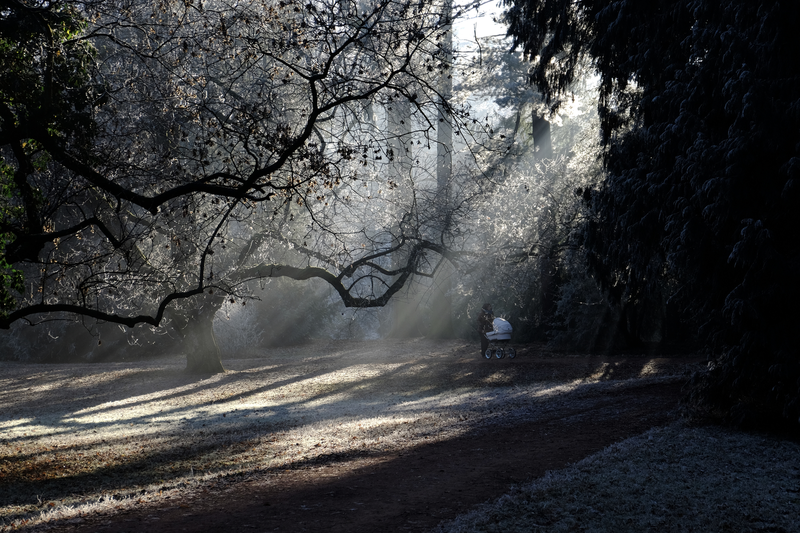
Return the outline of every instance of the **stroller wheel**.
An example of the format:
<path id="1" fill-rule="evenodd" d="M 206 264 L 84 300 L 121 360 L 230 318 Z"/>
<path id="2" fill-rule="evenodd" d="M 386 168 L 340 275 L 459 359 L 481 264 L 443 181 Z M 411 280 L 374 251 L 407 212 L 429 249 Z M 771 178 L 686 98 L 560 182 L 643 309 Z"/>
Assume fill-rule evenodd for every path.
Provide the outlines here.
<path id="1" fill-rule="evenodd" d="M 502 348 L 498 348 L 495 352 L 495 355 L 497 359 L 499 359 L 503 358 L 505 354 L 503 349 Z"/>
<path id="2" fill-rule="evenodd" d="M 491 349 L 487 349 L 484 354 L 485 358 L 487 359 L 491 359 L 492 354 L 492 350 Z"/>
<path id="3" fill-rule="evenodd" d="M 516 355 L 514 348 L 510 348 L 507 350 L 507 354 L 509 358 L 514 358 Z"/>

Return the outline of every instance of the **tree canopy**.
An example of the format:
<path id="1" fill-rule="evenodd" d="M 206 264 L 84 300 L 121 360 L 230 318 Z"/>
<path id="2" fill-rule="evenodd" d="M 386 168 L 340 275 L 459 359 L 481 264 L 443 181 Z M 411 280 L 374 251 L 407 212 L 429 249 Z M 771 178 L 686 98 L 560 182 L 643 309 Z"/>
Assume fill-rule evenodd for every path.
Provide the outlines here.
<path id="1" fill-rule="evenodd" d="M 657 288 L 667 289 L 673 300 L 681 302 L 687 317 L 706 335 L 711 355 L 708 370 L 694 378 L 693 405 L 742 425 L 767 417 L 797 426 L 800 421 L 800 342 L 793 332 L 800 315 L 798 310 L 800 253 L 798 201 L 800 169 L 800 56 L 794 32 L 800 22 L 800 5 L 794 2 L 729 0 L 724 2 L 663 0 L 652 2 L 597 0 L 506 0 L 509 34 L 533 62 L 529 75 L 556 108 L 575 77 L 580 60 L 589 58 L 600 79 L 600 113 L 607 175 L 600 187 L 583 193 L 594 214 L 585 231 L 587 255 L 600 281 L 614 299 L 636 299 Z"/>
<path id="2" fill-rule="evenodd" d="M 85 29 L 82 19 L 71 5 L 29 6 L 11 1 L 2 3 L 0 18 L 0 124 L 0 144 L 6 149 L 0 155 L 0 312 L 5 313 L 17 307 L 13 294 L 23 292 L 22 272 L 11 265 L 36 255 L 37 245 L 28 235 L 40 233 L 45 224 L 42 209 L 43 198 L 38 188 L 27 180 L 30 176 L 45 169 L 50 162 L 49 155 L 37 139 L 36 130 L 59 135 L 80 152 L 92 136 L 94 128 L 91 112 L 92 102 L 95 96 L 89 83 L 89 71 L 95 51 L 87 42 L 73 39 Z"/>
<path id="3" fill-rule="evenodd" d="M 138 323 L 159 324 L 167 310 L 184 299 L 204 295 L 239 297 L 247 280 L 262 277 L 321 278 L 333 286 L 347 306 L 381 306 L 414 275 L 430 276 L 444 260 L 457 261 L 459 244 L 448 225 L 457 215 L 439 194 L 436 179 L 387 172 L 387 165 L 400 157 L 420 167 L 423 148 L 436 150 L 436 130 L 445 122 L 465 141 L 485 126 L 470 117 L 467 108 L 453 106 L 440 93 L 441 79 L 450 76 L 452 59 L 446 40 L 452 18 L 449 5 L 398 0 L 234 3 L 207 1 L 32 2 L 9 0 L 0 9 L 0 43 L 4 47 L 0 112 L 0 142 L 3 165 L 2 264 L 5 273 L 1 326 L 49 312 L 71 312 L 131 326 Z M 395 106 L 403 109 L 401 130 L 385 125 Z"/>

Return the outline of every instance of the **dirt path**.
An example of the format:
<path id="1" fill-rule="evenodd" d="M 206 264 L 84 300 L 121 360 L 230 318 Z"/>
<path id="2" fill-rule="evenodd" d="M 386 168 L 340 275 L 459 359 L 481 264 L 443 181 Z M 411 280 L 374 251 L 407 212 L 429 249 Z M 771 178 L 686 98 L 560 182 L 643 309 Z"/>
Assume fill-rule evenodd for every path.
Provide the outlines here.
<path id="1" fill-rule="evenodd" d="M 443 520 L 455 517 L 478 504 L 502 495 L 513 484 L 521 483 L 577 461 L 613 443 L 674 420 L 681 387 L 676 382 L 620 390 L 610 395 L 598 397 L 588 409 L 564 407 L 535 422 L 522 422 L 484 427 L 455 438 L 384 455 L 365 452 L 359 456 L 321 459 L 287 470 L 255 474 L 246 479 L 230 480 L 209 485 L 207 490 L 176 500 L 106 516 L 93 516 L 59 524 L 47 531 L 147 532 L 264 531 L 326 531 L 330 532 L 427 531 Z M 564 361 L 548 361 L 554 369 L 563 370 Z"/>

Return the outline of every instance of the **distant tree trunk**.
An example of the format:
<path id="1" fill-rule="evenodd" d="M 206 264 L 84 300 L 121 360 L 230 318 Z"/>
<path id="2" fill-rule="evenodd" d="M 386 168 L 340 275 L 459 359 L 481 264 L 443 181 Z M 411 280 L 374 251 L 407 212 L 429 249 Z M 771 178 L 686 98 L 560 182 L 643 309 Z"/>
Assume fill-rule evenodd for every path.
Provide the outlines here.
<path id="1" fill-rule="evenodd" d="M 552 145 L 550 124 L 545 118 L 538 116 L 535 111 L 532 120 L 532 131 L 534 146 L 535 157 L 538 159 L 553 159 L 553 149 Z"/>
<path id="2" fill-rule="evenodd" d="M 389 147 L 393 156 L 389 158 L 391 163 L 388 168 L 389 176 L 399 184 L 414 176 L 414 143 L 412 123 L 412 106 L 410 102 L 398 100 L 392 104 L 391 109 L 386 111 L 388 129 L 390 137 Z M 405 337 L 418 336 L 420 326 L 419 322 L 418 301 L 407 287 L 404 291 L 406 298 L 393 298 L 387 305 L 387 313 L 382 314 L 386 321 L 383 325 L 383 330 L 389 337 Z M 390 262 L 397 266 L 393 257 L 389 255 Z"/>
<path id="3" fill-rule="evenodd" d="M 452 178 L 452 167 L 453 135 L 452 122 L 453 118 L 448 109 L 453 89 L 451 70 L 447 69 L 442 74 L 440 81 L 440 93 L 439 120 L 437 128 L 437 187 L 438 195 L 442 204 L 442 212 L 449 212 L 451 182 Z M 449 338 L 453 336 L 452 310 L 452 298 L 450 293 L 452 286 L 452 268 L 446 263 L 441 266 L 433 281 L 434 287 L 430 328 L 430 336 L 438 338 Z M 448 24 L 442 47 L 446 62 L 451 60 L 452 53 L 452 26 Z M 445 0 L 445 11 L 448 17 L 452 15 L 452 0 Z M 444 226 L 443 233 L 448 232 L 449 220 L 443 222 Z"/>

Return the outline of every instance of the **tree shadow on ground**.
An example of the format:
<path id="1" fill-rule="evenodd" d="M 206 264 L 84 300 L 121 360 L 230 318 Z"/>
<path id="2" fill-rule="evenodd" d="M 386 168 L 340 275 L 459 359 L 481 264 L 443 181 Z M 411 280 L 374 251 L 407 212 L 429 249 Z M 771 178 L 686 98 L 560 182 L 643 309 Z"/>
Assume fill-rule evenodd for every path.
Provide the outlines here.
<path id="1" fill-rule="evenodd" d="M 589 371 L 607 381 L 640 375 L 645 360 L 632 364 L 571 358 L 570 366 L 555 358 L 541 359 L 526 353 L 514 360 L 485 361 L 472 354 L 471 346 L 454 345 L 435 355 L 369 356 L 376 345 L 286 361 L 243 360 L 233 372 L 201 379 L 181 373 L 174 368 L 125 368 L 122 376 L 109 371 L 106 389 L 91 397 L 88 381 L 69 390 L 82 400 L 74 402 L 51 399 L 42 408 L 57 410 L 46 420 L 35 417 L 14 427 L 15 435 L 2 435 L 6 445 L 4 493 L 25 510 L 5 514 L 5 519 L 20 518 L 30 511 L 33 500 L 60 500 L 76 492 L 76 487 L 91 487 L 91 494 L 123 495 L 149 484 L 175 485 L 186 482 L 189 470 L 205 473 L 263 471 L 268 461 L 246 452 L 274 438 L 288 428 L 359 418 L 372 411 L 413 420 L 429 415 L 432 410 L 453 417 L 458 411 L 480 413 L 476 419 L 459 423 L 468 434 L 472 424 L 490 424 L 496 408 L 506 415 L 514 408 L 501 404 L 510 400 L 525 405 L 538 402 L 542 408 L 538 415 L 538 423 L 548 422 L 548 405 L 558 397 L 581 396 L 580 387 L 553 389 L 553 384 L 582 378 Z M 324 464 L 363 453 L 354 446 L 338 450 L 318 450 L 308 461 Z M 56 369 L 55 374 L 42 373 L 40 396 L 45 396 L 64 374 Z M 320 384 L 325 387 L 307 387 L 308 393 L 282 399 L 280 392 L 307 382 Z M 78 410 L 90 416 L 121 414 L 103 422 L 72 422 Z M 380 429 L 390 435 L 405 429 L 406 422 L 386 420 Z M 53 447 L 53 437 L 83 435 L 82 442 Z M 599 407 L 591 400 L 570 417 L 586 416 Z M 147 449 L 130 451 L 140 438 L 145 444 L 157 433 L 160 440 Z M 280 468 L 302 464 L 276 454 Z M 39 436 L 25 435 L 26 424 L 39 427 Z M 197 396 L 189 405 L 173 405 L 192 396 Z M 50 443 L 38 446 L 35 441 L 44 437 Z M 97 453 L 107 453 L 106 459 L 96 460 Z M 152 403 L 145 413 L 134 413 Z M 125 397 L 134 388 L 139 395 Z M 194 426 L 181 424 L 187 418 Z M 502 398 L 492 396 L 502 390 Z"/>
<path id="2" fill-rule="evenodd" d="M 183 530 L 194 532 L 222 530 L 234 523 L 244 527 L 251 525 L 263 530 L 370 532 L 378 529 L 417 532 L 428 531 L 443 520 L 455 517 L 476 505 L 504 494 L 512 486 L 539 477 L 549 470 L 562 468 L 619 441 L 675 419 L 680 384 L 672 383 L 628 390 L 606 399 L 587 416 L 584 409 L 567 409 L 546 418 L 510 424 L 475 428 L 457 437 L 435 442 L 421 441 L 387 453 L 359 450 L 346 454 L 331 454 L 244 476 L 212 482 L 200 494 L 166 505 L 125 510 L 121 515 L 96 516 L 94 531 L 139 531 L 144 528 L 152 532 Z"/>

